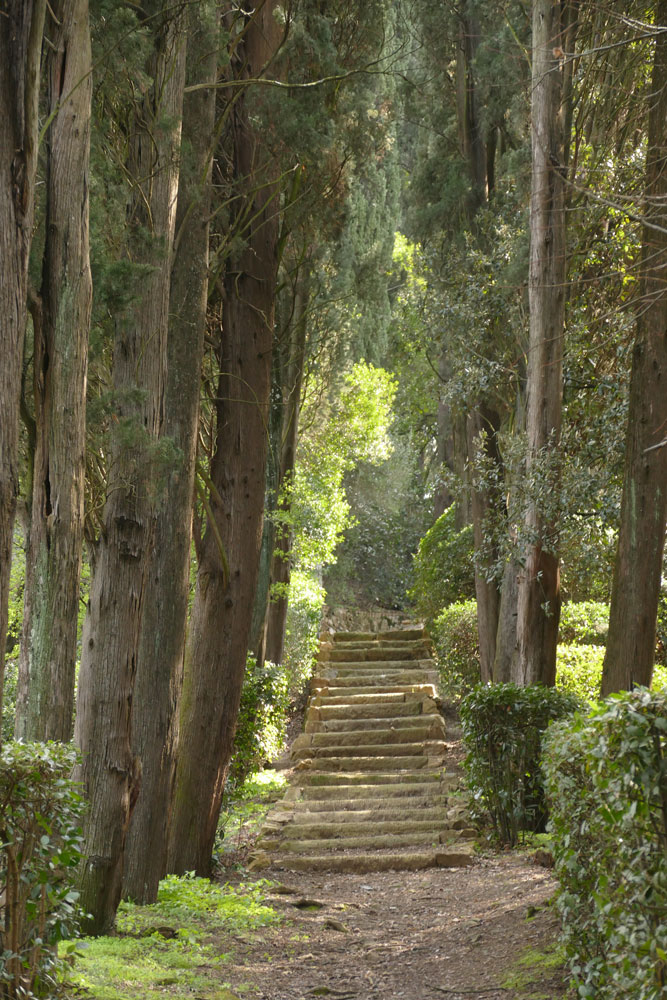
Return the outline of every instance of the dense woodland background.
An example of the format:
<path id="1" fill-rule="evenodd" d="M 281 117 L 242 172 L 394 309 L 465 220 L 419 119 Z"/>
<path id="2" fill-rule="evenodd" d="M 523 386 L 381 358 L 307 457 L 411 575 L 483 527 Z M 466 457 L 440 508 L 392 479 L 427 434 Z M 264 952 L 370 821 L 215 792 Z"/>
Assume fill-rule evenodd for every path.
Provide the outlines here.
<path id="1" fill-rule="evenodd" d="M 0 15 L 0 634 L 7 635 L 4 734 L 30 740 L 75 741 L 82 754 L 76 770 L 88 797 L 81 890 L 92 931 L 110 927 L 121 895 L 150 902 L 164 872 L 209 871 L 221 804 L 233 759 L 239 708 L 252 742 L 262 704 L 279 716 L 307 674 L 323 602 L 416 609 L 432 623 L 451 602 L 476 597 L 475 664 L 481 680 L 554 685 L 561 602 L 610 604 L 602 694 L 651 683 L 655 653 L 664 656 L 667 595 L 661 589 L 667 494 L 667 3 L 485 0 L 427 3 L 422 0 L 262 0 L 250 9 L 233 3 L 94 0 L 2 0 Z"/>

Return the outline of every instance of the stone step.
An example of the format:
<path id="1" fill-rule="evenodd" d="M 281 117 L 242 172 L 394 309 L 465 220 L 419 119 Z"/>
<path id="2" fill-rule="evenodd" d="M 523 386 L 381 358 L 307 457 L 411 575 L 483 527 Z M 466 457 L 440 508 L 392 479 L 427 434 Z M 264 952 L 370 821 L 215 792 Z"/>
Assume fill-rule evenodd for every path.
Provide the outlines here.
<path id="1" fill-rule="evenodd" d="M 387 871 L 411 871 L 439 867 L 449 868 L 470 866 L 474 857 L 471 847 L 457 844 L 455 848 L 438 848 L 428 851 L 384 852 L 356 852 L 343 855 L 314 853 L 307 854 L 278 856 L 273 859 L 274 866 L 293 871 L 324 871 L 356 873 L 360 874 Z"/>
<path id="2" fill-rule="evenodd" d="M 312 694 L 316 706 L 320 704 L 358 704 L 376 700 L 380 703 L 386 702 L 391 695 L 410 694 L 420 694 L 432 698 L 436 697 L 435 685 L 431 684 L 416 684 L 394 684 L 386 686 L 338 687 L 335 694 L 328 694 L 327 689 L 315 690 Z"/>
<path id="3" fill-rule="evenodd" d="M 377 757 L 387 758 L 398 757 L 425 758 L 429 753 L 433 756 L 438 753 L 444 754 L 445 748 L 443 741 L 439 740 L 423 741 L 400 743 L 390 742 L 365 744 L 367 745 L 336 743 L 322 746 L 314 745 L 295 745 L 291 758 L 299 760 L 310 758 L 317 761 L 325 760 L 331 758 L 345 757 L 371 760 Z M 313 736 L 304 737 L 310 740 Z"/>
<path id="4" fill-rule="evenodd" d="M 328 661 L 334 663 L 350 662 L 355 663 L 371 661 L 386 662 L 403 662 L 425 658 L 424 653 L 424 647 L 409 647 L 393 646 L 377 647 L 369 646 L 365 648 L 341 648 L 333 646 L 329 649 L 320 649 L 319 661 Z"/>
<path id="5" fill-rule="evenodd" d="M 325 732 L 305 733 L 298 737 L 293 746 L 292 753 L 310 747 L 322 747 L 335 746 L 354 747 L 411 743 L 416 744 L 435 739 L 443 740 L 444 732 L 444 723 L 436 719 L 432 724 L 418 725 L 391 728 L 359 729 L 337 730 L 333 732 Z"/>
<path id="6" fill-rule="evenodd" d="M 353 676 L 359 673 L 385 676 L 391 673 L 401 673 L 422 670 L 429 670 L 437 672 L 436 662 L 430 657 L 425 656 L 418 659 L 407 661 L 394 660 L 378 661 L 351 661 L 343 663 L 320 662 L 317 667 L 318 672 L 325 676 Z"/>
<path id="7" fill-rule="evenodd" d="M 293 822 L 298 823 L 304 818 L 310 817 L 309 822 L 314 818 L 333 823 L 359 822 L 369 820 L 384 822 L 397 819 L 406 820 L 417 820 L 422 819 L 445 824 L 447 819 L 446 797 L 430 798 L 421 797 L 405 797 L 400 800 L 385 798 L 367 801 L 356 799 L 301 802 L 294 804 Z"/>
<path id="8" fill-rule="evenodd" d="M 459 778 L 452 773 L 445 773 L 438 770 L 407 769 L 398 774 L 395 768 L 384 771 L 361 771 L 355 772 L 351 769 L 345 774 L 330 773 L 306 770 L 298 775 L 304 796 L 311 787 L 316 787 L 321 793 L 326 786 L 354 788 L 359 787 L 384 787 L 386 795 L 390 793 L 388 786 L 406 787 L 412 784 L 419 785 L 427 784 L 437 786 L 441 784 L 454 787 L 458 784 Z M 392 789 L 391 794 L 396 790 Z"/>
<path id="9" fill-rule="evenodd" d="M 433 670 L 413 670 L 409 671 L 392 671 L 385 673 L 368 674 L 364 673 L 351 673 L 343 675 L 333 674 L 318 674 L 311 679 L 311 691 L 328 689 L 334 694 L 338 688 L 361 687 L 374 687 L 380 689 L 385 689 L 394 685 L 423 684 L 435 685 L 438 679 L 437 672 Z"/>
<path id="10" fill-rule="evenodd" d="M 258 845 L 269 851 L 279 849 L 281 853 L 308 853 L 354 849 L 375 850 L 426 845 L 434 846 L 443 843 L 456 842 L 459 838 L 450 831 L 441 832 L 432 830 L 418 831 L 408 833 L 366 834 L 333 838 L 273 839 L 269 836 Z"/>
<path id="11" fill-rule="evenodd" d="M 323 756 L 315 761 L 311 759 L 311 766 L 316 765 L 317 770 L 322 772 L 359 771 L 407 771 L 429 766 L 429 759 L 425 756 L 408 755 L 402 756 L 352 757 L 354 756 Z"/>
<path id="12" fill-rule="evenodd" d="M 344 840 L 368 838 L 374 840 L 378 837 L 395 836 L 400 838 L 416 834 L 423 835 L 437 842 L 446 829 L 446 821 L 442 821 L 406 819 L 353 821 L 333 822 L 326 821 L 305 823 L 300 817 L 299 822 L 290 822 L 281 829 L 282 844 L 312 840 L 319 840 L 323 843 Z M 362 843 L 356 846 L 366 846 Z"/>
<path id="13" fill-rule="evenodd" d="M 351 704 L 345 702 L 339 705 L 311 706 L 307 717 L 309 721 L 347 720 L 366 719 L 386 719 L 402 717 L 410 718 L 419 716 L 425 712 L 428 703 L 419 696 L 411 697 L 407 699 L 403 696 L 392 696 L 386 701 L 373 700 Z"/>
<path id="14" fill-rule="evenodd" d="M 392 630 L 386 630 L 375 633 L 371 632 L 354 632 L 350 631 L 346 632 L 342 631 L 333 633 L 322 633 L 320 638 L 330 637 L 334 643 L 350 641 L 361 641 L 368 642 L 392 639 L 410 641 L 424 638 L 428 635 L 424 629 L 394 629 Z"/>
<path id="15" fill-rule="evenodd" d="M 436 728 L 443 732 L 445 728 L 444 719 L 437 713 L 422 714 L 379 718 L 363 718 L 363 731 L 367 732 L 381 730 L 395 731 L 423 727 Z M 347 733 L 359 730 L 361 721 L 359 718 L 340 718 L 325 720 L 314 720 L 307 723 L 305 729 L 305 733 Z"/>
<path id="16" fill-rule="evenodd" d="M 321 647 L 325 649 L 333 648 L 340 649 L 360 649 L 365 650 L 369 648 L 377 649 L 380 648 L 431 649 L 432 645 L 431 640 L 423 637 L 417 639 L 401 640 L 395 638 L 387 639 L 363 640 L 337 640 L 334 642 L 330 639 L 320 641 Z"/>

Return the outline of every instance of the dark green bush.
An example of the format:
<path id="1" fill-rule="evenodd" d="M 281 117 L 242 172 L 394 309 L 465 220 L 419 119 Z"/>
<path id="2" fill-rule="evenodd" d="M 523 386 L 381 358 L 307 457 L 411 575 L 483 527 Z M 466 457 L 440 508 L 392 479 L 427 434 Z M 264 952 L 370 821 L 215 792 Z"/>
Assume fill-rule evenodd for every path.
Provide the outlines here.
<path id="1" fill-rule="evenodd" d="M 55 978 L 59 965 L 56 946 L 58 941 L 76 934 L 79 925 L 78 894 L 72 890 L 75 869 L 80 861 L 82 800 L 69 776 L 76 759 L 75 751 L 60 744 L 46 743 L 25 744 L 13 742 L 5 745 L 0 753 L 0 995 L 7 1000 L 54 996 L 57 988 Z"/>
<path id="2" fill-rule="evenodd" d="M 230 767 L 228 794 L 240 787 L 248 774 L 259 769 L 278 755 L 284 743 L 289 702 L 289 678 L 284 668 L 268 661 L 260 668 L 253 656 L 248 656 L 234 745 L 234 752 Z"/>
<path id="3" fill-rule="evenodd" d="M 579 696 L 586 701 L 592 702 L 599 698 L 603 663 L 605 651 L 605 646 L 569 644 L 571 645 L 559 645 L 557 652 L 557 665 L 556 684 L 558 688 Z"/>
<path id="4" fill-rule="evenodd" d="M 667 692 L 650 692 L 640 689 L 609 698 L 586 715 L 578 714 L 552 728 L 545 742 L 544 765 L 557 874 L 560 884 L 558 903 L 563 923 L 563 936 L 579 997 L 594 1000 L 657 1000 L 667 995 Z"/>
<path id="5" fill-rule="evenodd" d="M 455 522 L 456 512 L 453 504 L 440 517 L 421 540 L 414 561 L 414 584 L 409 594 L 417 610 L 429 623 L 436 617 L 443 607 L 475 596 L 473 553 L 473 532 L 471 526 L 466 526 L 460 531 L 456 530 Z"/>
<path id="6" fill-rule="evenodd" d="M 559 628 L 559 643 L 564 644 L 589 645 L 604 646 L 607 640 L 609 617 L 609 606 L 604 603 L 592 601 L 563 603 L 561 610 Z"/>
<path id="7" fill-rule="evenodd" d="M 477 623 L 477 607 L 474 599 L 453 604 L 445 608 L 434 621 L 430 630 L 438 660 L 442 692 L 450 696 L 458 697 L 470 691 L 480 680 L 480 665 Z"/>
<path id="8" fill-rule="evenodd" d="M 521 831 L 544 831 L 547 818 L 547 807 L 540 764 L 542 737 L 550 722 L 571 714 L 583 706 L 576 696 L 554 689 L 536 686 L 522 688 L 512 684 L 498 684 L 490 686 L 478 686 L 464 698 L 460 709 L 467 755 L 465 763 L 469 788 L 472 794 L 475 811 L 480 817 L 489 817 L 496 835 L 502 842 L 513 846 L 518 842 Z"/>

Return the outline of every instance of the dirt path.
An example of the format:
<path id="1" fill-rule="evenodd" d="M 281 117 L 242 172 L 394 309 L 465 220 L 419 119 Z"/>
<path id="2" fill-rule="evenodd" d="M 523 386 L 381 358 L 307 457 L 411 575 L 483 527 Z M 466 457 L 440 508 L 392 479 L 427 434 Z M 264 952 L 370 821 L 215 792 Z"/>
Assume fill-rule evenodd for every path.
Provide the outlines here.
<path id="1" fill-rule="evenodd" d="M 268 901 L 286 915 L 282 925 L 266 930 L 251 943 L 239 937 L 234 944 L 235 961 L 226 969 L 233 989 L 241 991 L 245 984 L 256 988 L 249 994 L 265 1000 L 304 1000 L 311 997 L 428 1000 L 445 997 L 460 1000 L 476 996 L 488 1000 L 554 1000 L 567 996 L 562 968 L 554 967 L 552 951 L 557 932 L 555 916 L 545 905 L 555 889 L 551 874 L 517 852 L 483 858 L 469 869 L 364 874 L 286 873 L 278 892 L 269 891 Z M 528 964 L 519 964 L 530 949 L 534 953 Z"/>

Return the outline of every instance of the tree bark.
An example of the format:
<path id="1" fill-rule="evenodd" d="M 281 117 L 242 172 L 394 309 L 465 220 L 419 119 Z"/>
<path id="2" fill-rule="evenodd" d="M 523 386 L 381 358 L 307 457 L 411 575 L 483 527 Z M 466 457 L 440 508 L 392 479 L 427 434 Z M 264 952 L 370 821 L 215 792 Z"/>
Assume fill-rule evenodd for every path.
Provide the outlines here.
<path id="1" fill-rule="evenodd" d="M 82 908 L 91 915 L 85 927 L 89 933 L 103 933 L 111 927 L 120 898 L 124 845 L 131 814 L 139 792 L 141 764 L 133 749 L 132 711 L 141 624 L 154 523 L 158 471 L 157 446 L 164 415 L 169 284 L 178 177 L 177 161 L 183 94 L 183 37 L 181 17 L 172 18 L 166 3 L 148 23 L 155 44 L 147 73 L 152 81 L 133 120 L 128 171 L 133 186 L 128 250 L 132 260 L 144 266 L 137 280 L 137 297 L 127 312 L 116 319 L 113 374 L 115 405 L 110 470 L 101 536 L 96 544 L 95 564 L 83 637 L 75 736 L 83 755 L 79 775 L 90 805 L 84 820 L 85 851 L 80 880 Z"/>
<path id="2" fill-rule="evenodd" d="M 252 127 L 249 104 L 253 95 L 246 93 L 236 101 L 232 114 L 233 169 L 240 213 L 245 217 L 244 250 L 227 264 L 217 403 L 216 449 L 211 465 L 210 513 L 202 546 L 186 656 L 180 719 L 180 733 L 173 812 L 169 841 L 168 869 L 180 874 L 191 869 L 201 875 L 209 874 L 221 802 L 231 754 L 245 668 L 262 533 L 271 363 L 276 288 L 278 235 L 275 170 L 261 137 Z M 278 45 L 278 27 L 273 15 L 275 0 L 268 0 L 248 15 L 243 37 L 236 51 L 243 77 L 258 77 Z"/>
<path id="3" fill-rule="evenodd" d="M 604 662 L 601 692 L 603 697 L 615 691 L 632 689 L 635 684 L 650 685 L 655 653 L 655 636 L 667 513 L 667 292 L 664 281 L 667 268 L 667 163 L 667 36 L 664 31 L 657 35 L 650 96 L 642 256 L 641 289 L 632 364 L 620 530 L 613 582 L 608 640 Z M 667 25 L 667 1 L 657 4 L 656 24 Z"/>
<path id="4" fill-rule="evenodd" d="M 288 521 L 291 508 L 291 485 L 295 468 L 299 420 L 305 360 L 308 302 L 307 282 L 300 278 L 296 289 L 294 316 L 283 383 L 283 419 L 278 494 L 278 510 Z M 284 655 L 285 636 L 288 606 L 288 590 L 291 577 L 291 554 L 293 534 L 288 522 L 278 528 L 273 554 L 271 570 L 271 587 L 277 583 L 276 591 L 271 595 L 267 616 L 265 659 L 275 663 L 282 663 Z"/>
<path id="5" fill-rule="evenodd" d="M 208 282 L 208 251 L 213 133 L 215 126 L 215 89 L 210 87 L 185 94 L 183 113 L 183 154 L 179 182 L 175 253 L 171 277 L 168 341 L 168 364 L 164 434 L 178 449 L 178 460 L 169 474 L 168 488 L 160 500 L 150 556 L 149 582 L 144 603 L 135 688 L 133 719 L 133 746 L 142 764 L 141 792 L 131 819 L 126 847 L 123 886 L 124 896 L 142 904 L 156 901 L 159 881 L 166 871 L 167 838 L 173 779 L 178 697 L 181 689 L 188 602 L 201 371 L 206 325 Z M 192 5 L 188 13 L 187 80 L 189 86 L 216 82 L 219 26 L 214 3 Z"/>
<path id="6" fill-rule="evenodd" d="M 9 587 L 14 523 L 19 483 L 18 454 L 21 372 L 28 292 L 28 264 L 33 226 L 35 179 L 37 156 L 40 62 L 46 0 L 4 0 L 0 13 L 0 262 L 0 314 L 2 325 L 0 350 L 0 649 L 5 650 L 8 615 Z M 2 707 L 4 655 L 0 659 L 0 712 Z"/>
<path id="7" fill-rule="evenodd" d="M 527 397 L 528 475 L 549 449 L 559 447 L 562 405 L 562 370 L 566 261 L 564 184 L 564 125 L 561 102 L 562 75 L 557 52 L 567 51 L 564 33 L 568 2 L 556 3 L 551 0 L 533 0 L 532 129 L 532 176 L 530 225 L 529 294 L 530 329 Z M 517 645 L 512 678 L 521 685 L 555 683 L 557 638 L 560 612 L 560 581 L 555 526 L 544 514 L 538 501 L 530 502 L 525 527 L 528 540 L 518 591 Z"/>
<path id="8" fill-rule="evenodd" d="M 57 0 L 52 5 L 46 61 L 49 125 L 46 149 L 46 230 L 41 299 L 41 322 L 34 326 L 34 391 L 36 436 L 32 482 L 32 506 L 27 551 L 23 633 L 19 663 L 16 736 L 25 740 L 70 740 L 72 736 L 80 570 L 83 533 L 83 503 L 85 460 L 85 411 L 88 341 L 92 300 L 92 285 L 89 257 L 88 185 L 92 83 L 88 0 Z"/>
<path id="9" fill-rule="evenodd" d="M 482 683 L 489 683 L 493 677 L 500 604 L 500 593 L 496 579 L 487 579 L 492 567 L 480 565 L 478 555 L 475 566 L 475 587 L 477 603 L 477 618 L 481 668 L 480 675 Z M 473 463 L 479 450 L 497 466 L 502 466 L 497 440 L 500 423 L 499 415 L 481 402 L 468 418 L 468 451 Z M 472 480 L 472 511 L 474 544 L 476 553 L 480 552 L 484 542 L 487 517 L 503 499 L 493 495 L 493 491 L 475 482 L 476 477 L 473 469 Z"/>

